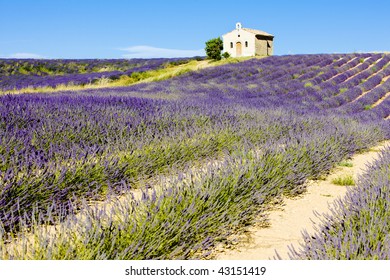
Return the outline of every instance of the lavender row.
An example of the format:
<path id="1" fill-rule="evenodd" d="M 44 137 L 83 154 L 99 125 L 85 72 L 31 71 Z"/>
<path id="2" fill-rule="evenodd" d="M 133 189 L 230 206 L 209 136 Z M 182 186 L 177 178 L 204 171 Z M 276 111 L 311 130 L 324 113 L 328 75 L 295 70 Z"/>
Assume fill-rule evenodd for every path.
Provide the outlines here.
<path id="1" fill-rule="evenodd" d="M 123 89 L 119 89 L 130 93 L 132 92 L 147 93 L 160 92 L 168 96 L 172 94 L 178 94 L 184 98 L 196 98 L 200 96 L 227 101 L 232 98 L 241 103 L 245 100 L 248 106 L 260 108 L 267 105 L 295 107 L 300 110 L 313 111 L 324 111 L 335 108 L 352 101 L 365 91 L 370 90 L 381 83 L 381 79 L 385 77 L 389 70 L 388 64 L 390 56 L 379 54 L 353 54 L 346 57 L 338 55 L 296 56 L 276 57 L 260 60 L 252 60 L 237 64 L 218 67 L 189 74 L 166 81 L 149 85 L 139 85 Z M 323 75 L 333 71 L 333 66 L 339 69 L 339 65 L 345 68 L 337 70 L 326 79 Z M 319 72 L 318 65 L 324 65 L 323 74 Z M 312 76 L 315 72 L 319 79 L 314 81 Z M 348 65 L 348 61 L 355 61 L 355 64 Z M 353 65 L 359 65 L 349 72 Z M 299 77 L 308 77 L 307 81 Z M 349 73 L 344 75 L 342 71 Z"/>
<path id="2" fill-rule="evenodd" d="M 369 108 L 365 106 L 371 106 L 388 92 L 389 92 L 388 83 L 382 83 L 383 78 L 390 74 L 390 67 L 387 67 L 382 71 L 369 77 L 369 78 L 360 84 L 356 86 L 349 88 L 342 86 L 336 87 L 332 90 L 340 92 L 339 93 L 316 105 L 323 108 L 333 108 L 338 107 L 337 110 L 348 114 L 352 114 L 357 113 L 363 110 Z"/>
<path id="3" fill-rule="evenodd" d="M 365 174 L 360 177 L 356 188 L 350 189 L 345 197 L 339 200 L 334 204 L 330 215 L 323 216 L 323 223 L 318 229 L 316 233 L 312 235 L 305 233 L 302 248 L 291 249 L 291 257 L 295 259 L 313 259 L 318 260 L 341 259 L 364 259 L 362 260 L 375 259 L 386 260 L 390 259 L 390 192 L 389 188 L 390 172 L 390 148 L 388 147 L 381 152 L 379 159 L 370 164 Z"/>

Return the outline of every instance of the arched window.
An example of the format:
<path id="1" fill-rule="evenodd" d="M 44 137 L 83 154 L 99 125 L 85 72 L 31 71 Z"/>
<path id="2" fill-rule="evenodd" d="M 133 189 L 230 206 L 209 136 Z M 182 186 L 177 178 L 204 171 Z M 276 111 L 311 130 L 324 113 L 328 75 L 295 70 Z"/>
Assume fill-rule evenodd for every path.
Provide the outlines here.
<path id="1" fill-rule="evenodd" d="M 245 41 L 245 47 L 248 47 L 248 41 Z"/>
<path id="2" fill-rule="evenodd" d="M 230 47 L 233 48 L 233 42 L 230 42 Z"/>

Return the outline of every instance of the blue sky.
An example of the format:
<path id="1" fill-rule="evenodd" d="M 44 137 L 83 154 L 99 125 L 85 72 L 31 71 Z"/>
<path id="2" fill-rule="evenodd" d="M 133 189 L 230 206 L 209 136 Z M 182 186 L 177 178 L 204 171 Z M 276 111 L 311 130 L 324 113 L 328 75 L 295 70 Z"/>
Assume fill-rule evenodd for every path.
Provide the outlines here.
<path id="1" fill-rule="evenodd" d="M 164 1 L 146 0 L 131 1 L 119 0 L 0 0 L 0 57 L 5 58 L 13 57 L 52 58 L 119 58 L 148 57 L 179 57 L 200 55 L 204 54 L 205 41 L 217 37 L 234 29 L 237 21 L 241 22 L 244 27 L 263 30 L 275 36 L 275 54 L 340 53 L 383 51 L 390 51 L 390 0 L 354 1 L 331 0 L 293 1 L 232 0 L 220 1 L 203 0 L 183 1 L 168 0 Z"/>

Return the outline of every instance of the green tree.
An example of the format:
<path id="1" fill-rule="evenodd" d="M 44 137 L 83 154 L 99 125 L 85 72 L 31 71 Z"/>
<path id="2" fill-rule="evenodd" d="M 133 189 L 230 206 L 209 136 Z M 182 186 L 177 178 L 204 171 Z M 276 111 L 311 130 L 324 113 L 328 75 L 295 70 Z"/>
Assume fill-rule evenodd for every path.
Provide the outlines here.
<path id="1" fill-rule="evenodd" d="M 207 57 L 216 60 L 221 60 L 221 52 L 223 49 L 223 41 L 218 37 L 219 38 L 210 39 L 210 40 L 206 42 L 205 52 L 206 52 Z"/>

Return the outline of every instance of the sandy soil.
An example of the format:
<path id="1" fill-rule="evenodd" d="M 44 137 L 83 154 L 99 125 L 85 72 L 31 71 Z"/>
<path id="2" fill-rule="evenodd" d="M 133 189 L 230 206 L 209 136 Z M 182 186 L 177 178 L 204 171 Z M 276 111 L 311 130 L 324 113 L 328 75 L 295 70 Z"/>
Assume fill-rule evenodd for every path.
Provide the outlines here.
<path id="1" fill-rule="evenodd" d="M 313 181 L 309 182 L 309 186 L 307 192 L 299 197 L 294 199 L 284 199 L 284 206 L 270 212 L 268 217 L 271 226 L 264 228 L 253 226 L 249 228 L 247 234 L 239 237 L 237 245 L 232 248 L 217 248 L 216 259 L 225 260 L 237 260 L 274 259 L 276 250 L 282 259 L 289 259 L 288 254 L 288 245 L 293 244 L 295 248 L 299 248 L 299 243 L 302 239 L 301 231 L 305 229 L 309 232 L 314 232 L 313 226 L 320 221 L 313 212 L 324 213 L 329 211 L 329 207 L 336 198 L 345 195 L 348 187 L 338 186 L 331 183 L 332 179 L 340 176 L 353 175 L 354 179 L 365 170 L 366 164 L 373 161 L 378 155 L 378 151 L 387 145 L 390 145 L 390 140 L 376 147 L 365 153 L 355 155 L 350 162 L 354 165 L 351 167 L 337 167 L 325 180 Z"/>

